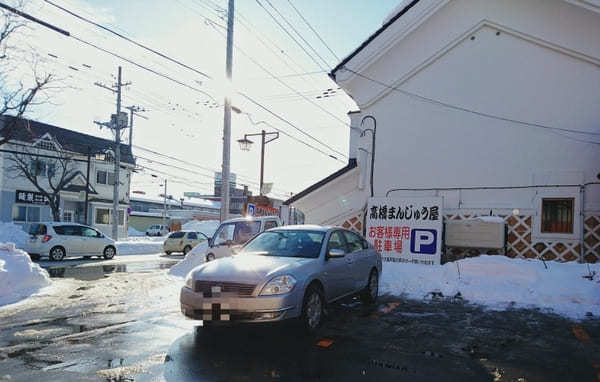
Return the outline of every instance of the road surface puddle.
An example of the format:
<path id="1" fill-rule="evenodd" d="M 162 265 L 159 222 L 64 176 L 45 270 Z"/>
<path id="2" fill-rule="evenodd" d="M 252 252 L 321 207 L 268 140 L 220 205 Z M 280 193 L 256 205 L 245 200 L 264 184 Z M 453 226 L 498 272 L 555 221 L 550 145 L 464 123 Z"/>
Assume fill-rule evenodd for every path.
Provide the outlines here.
<path id="1" fill-rule="evenodd" d="M 77 266 L 54 268 L 47 269 L 48 272 L 51 278 L 69 278 L 86 281 L 98 280 L 107 277 L 112 273 L 145 273 L 170 268 L 178 262 L 175 261 L 168 262 L 147 262 L 109 265 L 95 266 Z"/>

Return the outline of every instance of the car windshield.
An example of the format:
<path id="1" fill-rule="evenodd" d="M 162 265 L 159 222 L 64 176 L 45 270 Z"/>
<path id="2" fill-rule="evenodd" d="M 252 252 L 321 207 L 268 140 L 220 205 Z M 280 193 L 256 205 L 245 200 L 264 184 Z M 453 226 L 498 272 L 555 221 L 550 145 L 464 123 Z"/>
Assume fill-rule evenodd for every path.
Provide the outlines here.
<path id="1" fill-rule="evenodd" d="M 292 257 L 315 258 L 319 256 L 325 233 L 317 231 L 297 230 L 275 230 L 261 233 L 248 243 L 243 249 L 241 253 L 260 253 L 261 255 L 272 256 Z"/>

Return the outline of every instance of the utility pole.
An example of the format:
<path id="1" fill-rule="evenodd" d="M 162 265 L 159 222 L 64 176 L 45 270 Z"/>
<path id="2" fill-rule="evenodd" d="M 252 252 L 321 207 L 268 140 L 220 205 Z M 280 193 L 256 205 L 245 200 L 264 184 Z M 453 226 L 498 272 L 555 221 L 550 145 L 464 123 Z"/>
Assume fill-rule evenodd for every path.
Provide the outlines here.
<path id="1" fill-rule="evenodd" d="M 116 240 L 118 239 L 118 234 L 119 212 L 118 208 L 119 198 L 120 174 L 121 138 L 120 138 L 121 128 L 127 128 L 127 117 L 126 113 L 121 114 L 121 88 L 130 84 L 130 83 L 122 84 L 122 69 L 119 65 L 118 70 L 117 82 L 112 88 L 96 82 L 95 85 L 111 91 L 117 95 L 117 101 L 116 114 L 111 116 L 110 126 L 115 132 L 115 145 L 114 149 L 115 153 L 114 179 L 113 192 L 112 227 L 112 238 Z M 107 125 L 105 124 L 98 123 L 101 125 Z"/>
<path id="2" fill-rule="evenodd" d="M 167 200 L 167 180 L 165 177 L 164 182 L 164 189 L 163 198 L 164 196 L 163 203 L 163 225 L 166 226 L 167 206 L 166 202 Z"/>
<path id="3" fill-rule="evenodd" d="M 230 196 L 229 180 L 230 178 L 230 152 L 231 130 L 231 94 L 227 93 L 225 96 L 224 109 L 223 147 L 222 172 L 221 203 L 221 208 L 220 215 L 221 221 L 227 220 L 229 214 Z M 234 21 L 234 0 L 229 0 L 228 5 L 227 41 L 226 54 L 226 80 L 231 83 L 232 79 L 232 65 Z M 229 85 L 227 88 L 230 89 Z"/>
<path id="4" fill-rule="evenodd" d="M 87 225 L 89 224 L 88 219 L 89 200 L 90 170 L 91 151 L 91 147 L 89 146 L 88 145 L 87 156 L 87 163 L 86 182 L 85 197 L 84 224 Z"/>
<path id="5" fill-rule="evenodd" d="M 130 111 L 129 134 L 129 138 L 128 143 L 131 149 L 132 144 L 133 126 L 133 116 L 135 115 L 139 117 L 143 118 L 147 120 L 148 118 L 142 115 L 138 114 L 139 112 L 143 112 L 147 111 L 142 107 L 138 106 L 126 106 L 128 107 L 124 107 Z"/>

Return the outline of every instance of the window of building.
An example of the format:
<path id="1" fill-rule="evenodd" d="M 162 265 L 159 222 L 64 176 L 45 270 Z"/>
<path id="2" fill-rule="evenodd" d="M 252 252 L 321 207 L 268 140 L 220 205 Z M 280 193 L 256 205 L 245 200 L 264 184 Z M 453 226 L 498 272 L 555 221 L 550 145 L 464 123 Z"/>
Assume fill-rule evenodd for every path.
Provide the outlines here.
<path id="1" fill-rule="evenodd" d="M 63 222 L 73 222 L 74 216 L 74 214 L 72 210 L 65 210 L 63 213 Z"/>
<path id="2" fill-rule="evenodd" d="M 108 225 L 112 224 L 112 210 L 108 208 L 96 208 L 96 213 L 95 224 L 101 224 Z M 119 226 L 123 226 L 124 224 L 124 210 L 119 210 Z"/>
<path id="3" fill-rule="evenodd" d="M 13 208 L 13 221 L 18 222 L 40 222 L 40 207 L 36 206 L 24 206 L 15 205 Z"/>
<path id="4" fill-rule="evenodd" d="M 100 171 L 97 171 L 97 176 L 96 183 L 100 184 L 104 184 L 113 185 L 115 180 L 114 173 L 105 171 L 98 170 Z"/>
<path id="5" fill-rule="evenodd" d="M 542 201 L 541 228 L 541 233 L 562 233 L 571 234 L 574 230 L 574 198 L 544 198 Z"/>
<path id="6" fill-rule="evenodd" d="M 50 177 L 54 176 L 56 171 L 56 167 L 55 163 L 49 163 L 45 161 L 37 159 L 35 159 L 30 162 L 29 166 L 29 170 L 32 175 L 39 176 L 46 176 Z"/>
<path id="7" fill-rule="evenodd" d="M 37 148 L 38 147 L 41 149 L 55 151 L 56 149 L 55 145 L 54 144 L 51 140 L 47 139 L 42 139 L 44 140 L 40 140 L 37 144 Z"/>

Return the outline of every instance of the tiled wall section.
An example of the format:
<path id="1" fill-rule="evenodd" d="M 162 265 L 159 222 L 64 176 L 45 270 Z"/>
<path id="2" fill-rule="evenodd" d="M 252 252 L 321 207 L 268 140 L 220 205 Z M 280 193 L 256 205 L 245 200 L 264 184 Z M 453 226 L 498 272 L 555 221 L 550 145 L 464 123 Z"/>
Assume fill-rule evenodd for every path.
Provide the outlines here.
<path id="1" fill-rule="evenodd" d="M 549 241 L 532 241 L 532 216 L 522 215 L 512 215 L 508 216 L 498 215 L 504 219 L 508 227 L 508 242 L 506 255 L 512 258 L 533 258 L 565 262 L 578 260 L 580 256 L 580 243 Z M 585 261 L 592 263 L 600 261 L 600 215 L 594 214 L 587 214 L 584 220 Z M 449 261 L 471 256 L 478 256 L 482 251 L 475 249 L 466 250 L 455 248 L 448 248 L 447 255 Z M 445 220 L 459 220 L 477 217 L 477 215 L 464 214 L 450 214 L 445 216 Z M 503 251 L 488 251 L 484 252 L 492 254 L 505 252 Z"/>

